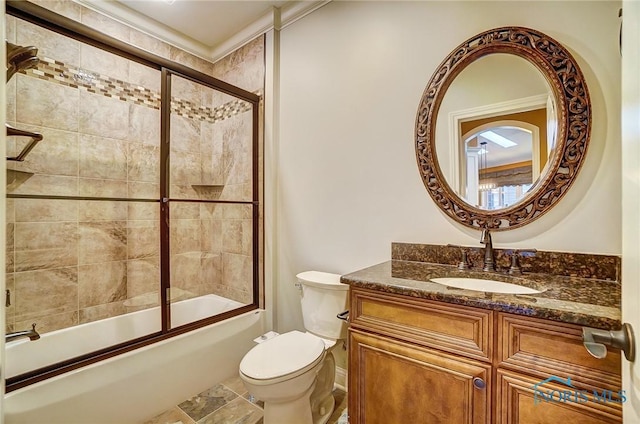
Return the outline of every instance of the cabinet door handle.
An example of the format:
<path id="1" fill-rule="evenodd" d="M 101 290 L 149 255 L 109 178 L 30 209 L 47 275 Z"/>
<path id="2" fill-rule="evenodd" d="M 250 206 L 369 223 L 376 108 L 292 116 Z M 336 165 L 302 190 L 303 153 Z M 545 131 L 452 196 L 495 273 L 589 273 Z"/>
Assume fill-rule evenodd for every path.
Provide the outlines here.
<path id="1" fill-rule="evenodd" d="M 479 389 L 483 389 L 486 387 L 486 383 L 485 382 L 482 378 L 476 377 L 472 379 L 472 381 L 475 388 Z"/>
<path id="2" fill-rule="evenodd" d="M 342 312 L 338 314 L 337 313 L 337 318 L 341 320 L 348 321 L 349 319 L 349 310 L 345 310 L 347 311 Z"/>

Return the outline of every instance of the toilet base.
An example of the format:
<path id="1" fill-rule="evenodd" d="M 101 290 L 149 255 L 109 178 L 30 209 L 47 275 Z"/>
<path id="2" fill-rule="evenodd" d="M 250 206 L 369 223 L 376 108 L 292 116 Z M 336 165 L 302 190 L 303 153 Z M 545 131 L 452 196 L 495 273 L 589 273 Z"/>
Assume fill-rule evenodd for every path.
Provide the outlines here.
<path id="1" fill-rule="evenodd" d="M 314 424 L 310 406 L 310 397 L 315 387 L 315 382 L 302 396 L 296 399 L 281 403 L 271 401 L 264 404 L 264 424 Z"/>
<path id="2" fill-rule="evenodd" d="M 310 398 L 312 415 L 313 419 L 313 424 L 325 424 L 333 412 L 335 405 L 335 400 L 333 396 L 333 391 L 335 379 L 335 360 L 331 351 L 328 351 L 326 355 L 321 368 L 318 372 L 315 384 L 315 389 Z"/>

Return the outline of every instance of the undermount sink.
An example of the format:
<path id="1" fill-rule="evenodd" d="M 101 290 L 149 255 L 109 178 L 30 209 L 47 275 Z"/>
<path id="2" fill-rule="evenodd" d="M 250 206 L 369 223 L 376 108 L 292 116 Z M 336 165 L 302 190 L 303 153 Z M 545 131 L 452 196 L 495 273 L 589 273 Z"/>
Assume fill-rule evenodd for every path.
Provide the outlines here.
<path id="1" fill-rule="evenodd" d="M 492 280 L 475 278 L 455 277 L 444 277 L 440 278 L 432 278 L 431 281 L 440 284 L 451 287 L 469 290 L 495 293 L 518 294 L 534 294 L 541 293 L 542 291 L 527 287 L 515 284 Z"/>

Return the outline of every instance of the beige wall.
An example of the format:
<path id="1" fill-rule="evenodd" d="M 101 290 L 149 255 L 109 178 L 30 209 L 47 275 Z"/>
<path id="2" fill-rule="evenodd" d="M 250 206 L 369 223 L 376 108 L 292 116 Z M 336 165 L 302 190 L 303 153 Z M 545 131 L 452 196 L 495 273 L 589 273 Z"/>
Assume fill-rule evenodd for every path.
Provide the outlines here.
<path id="1" fill-rule="evenodd" d="M 426 192 L 417 169 L 414 144 L 414 122 L 420 97 L 434 70 L 449 52 L 468 37 L 493 27 L 515 25 L 538 29 L 563 43 L 575 57 L 585 74 L 593 105 L 592 139 L 584 166 L 571 190 L 552 211 L 525 228 L 494 234 L 495 246 L 610 254 L 620 254 L 620 85 L 620 56 L 618 50 L 618 2 L 332 2 L 281 31 L 280 93 L 277 198 L 277 325 L 280 331 L 302 327 L 297 290 L 292 286 L 297 272 L 313 269 L 343 274 L 389 259 L 391 242 L 451 243 L 478 246 L 479 232 L 461 227 L 444 216 Z"/>

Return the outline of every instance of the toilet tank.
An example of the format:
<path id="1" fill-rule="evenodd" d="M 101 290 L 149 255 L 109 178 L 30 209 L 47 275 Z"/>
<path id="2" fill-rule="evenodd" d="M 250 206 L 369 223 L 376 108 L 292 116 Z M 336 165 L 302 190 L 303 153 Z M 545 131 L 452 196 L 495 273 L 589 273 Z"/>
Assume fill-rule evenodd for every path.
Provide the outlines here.
<path id="1" fill-rule="evenodd" d="M 302 311 L 305 329 L 318 336 L 329 339 L 342 339 L 347 337 L 347 326 L 345 321 L 338 319 L 336 315 L 347 310 L 347 303 L 348 285 L 340 283 L 340 275 L 315 271 L 301 272 L 296 276 L 301 285 L 301 297 Z"/>

